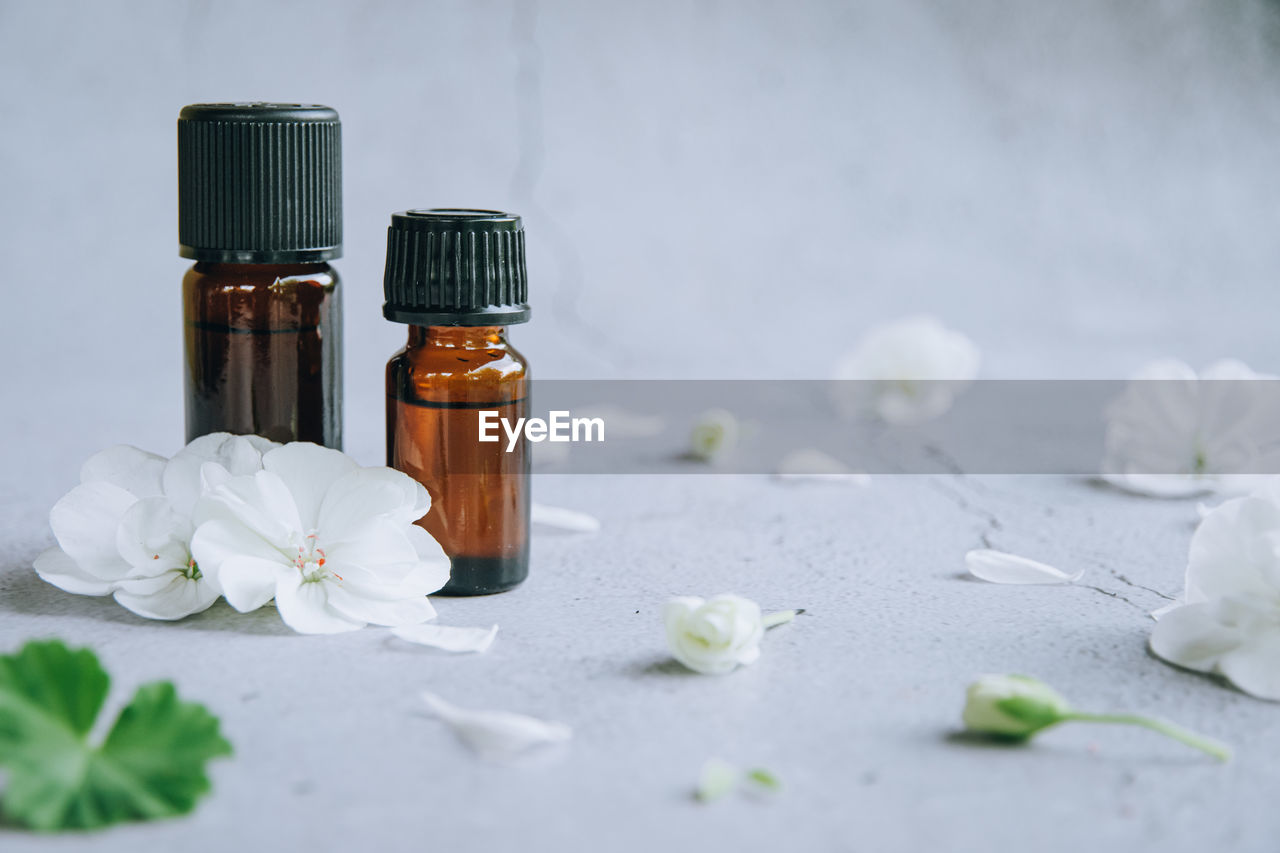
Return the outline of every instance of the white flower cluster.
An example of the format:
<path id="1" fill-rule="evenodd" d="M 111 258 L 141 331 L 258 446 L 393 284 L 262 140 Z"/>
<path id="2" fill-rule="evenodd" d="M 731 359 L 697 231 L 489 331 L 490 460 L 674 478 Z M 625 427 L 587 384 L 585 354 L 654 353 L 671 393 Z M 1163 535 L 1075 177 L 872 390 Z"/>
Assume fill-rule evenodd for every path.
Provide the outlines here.
<path id="1" fill-rule="evenodd" d="M 872 329 L 849 354 L 837 364 L 834 378 L 843 381 L 836 384 L 834 404 L 847 417 L 855 418 L 869 413 L 891 425 L 917 425 L 939 417 L 949 409 L 957 396 L 977 377 L 981 360 L 979 349 L 967 336 L 948 328 L 933 316 L 912 316 Z"/>
<path id="2" fill-rule="evenodd" d="M 1138 371 L 1122 395 L 1108 406 L 1103 478 L 1114 486 L 1134 493 L 1160 497 L 1181 497 L 1212 492 L 1242 494 L 1256 486 L 1258 472 L 1274 471 L 1280 458 L 1280 415 L 1276 395 L 1257 381 L 1273 381 L 1278 377 L 1256 372 L 1237 360 L 1221 360 L 1198 372 L 1182 361 L 1170 358 L 1151 362 Z"/>
<path id="3" fill-rule="evenodd" d="M 146 618 L 173 620 L 205 610 L 221 596 L 243 613 L 274 601 L 284 622 L 303 633 L 335 633 L 374 624 L 394 626 L 418 624 L 436 615 L 427 597 L 448 581 L 450 563 L 438 543 L 414 522 L 428 512 L 430 501 L 426 489 L 405 474 L 388 468 L 363 468 L 342 452 L 307 443 L 276 444 L 260 437 L 217 433 L 198 438 L 170 459 L 123 445 L 97 453 L 82 466 L 81 483 L 54 505 L 49 519 L 59 545 L 39 555 L 34 568 L 44 580 L 74 594 L 111 595 L 124 607 Z"/>

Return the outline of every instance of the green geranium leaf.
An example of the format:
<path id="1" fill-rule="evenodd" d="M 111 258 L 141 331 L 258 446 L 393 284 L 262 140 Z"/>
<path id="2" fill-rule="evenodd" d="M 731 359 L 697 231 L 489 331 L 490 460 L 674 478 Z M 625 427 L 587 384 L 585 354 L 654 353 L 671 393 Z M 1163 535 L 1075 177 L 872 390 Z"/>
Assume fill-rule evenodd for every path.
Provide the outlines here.
<path id="1" fill-rule="evenodd" d="M 9 773 L 2 806 L 6 818 L 40 830 L 89 829 L 127 820 L 144 820 L 187 813 L 210 787 L 204 766 L 210 758 L 231 754 L 231 746 L 220 736 L 218 720 L 201 705 L 179 701 L 171 682 L 158 682 L 142 686 L 119 715 L 100 747 L 90 744 L 87 737 L 101 709 L 109 687 L 109 677 L 89 649 L 71 650 L 57 640 L 27 643 L 18 653 L 0 657 L 0 763 Z"/>

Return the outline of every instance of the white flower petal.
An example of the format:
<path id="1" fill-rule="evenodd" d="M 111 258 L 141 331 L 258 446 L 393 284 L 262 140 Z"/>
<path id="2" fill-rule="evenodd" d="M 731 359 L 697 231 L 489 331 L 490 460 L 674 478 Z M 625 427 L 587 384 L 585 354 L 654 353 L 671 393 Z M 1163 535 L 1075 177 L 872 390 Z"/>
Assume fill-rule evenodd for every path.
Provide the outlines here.
<path id="1" fill-rule="evenodd" d="M 397 637 L 406 641 L 455 653 L 483 653 L 492 645 L 498 631 L 498 624 L 488 628 L 447 626 L 430 623 L 421 623 L 393 628 L 392 633 Z"/>
<path id="2" fill-rule="evenodd" d="M 443 579 L 437 589 L 447 583 L 450 571 L 450 561 L 439 542 L 424 529 L 416 525 L 411 525 L 406 528 L 408 537 L 416 552 L 418 561 L 443 573 Z"/>
<path id="3" fill-rule="evenodd" d="M 350 457 L 339 451 L 304 442 L 294 442 L 264 454 L 262 462 L 264 470 L 278 476 L 292 497 L 304 530 L 319 527 L 321 506 L 331 486 L 344 476 L 359 469 L 358 464 Z"/>
<path id="4" fill-rule="evenodd" d="M 298 544 L 294 541 L 304 535 L 310 528 L 305 527 L 293 495 L 281 478 L 269 471 L 260 471 L 250 475 L 234 477 L 199 499 L 194 510 L 193 523 L 200 528 L 209 520 L 221 520 L 239 526 L 282 549 Z"/>
<path id="5" fill-rule="evenodd" d="M 778 464 L 775 475 L 778 479 L 791 482 L 819 482 L 865 486 L 870 484 L 871 478 L 867 474 L 854 472 L 842 461 L 822 451 L 811 448 L 789 451 Z"/>
<path id="6" fill-rule="evenodd" d="M 130 576 L 156 576 L 175 569 L 187 569 L 190 558 L 188 547 L 192 531 L 189 517 L 179 514 L 166 497 L 150 497 L 138 501 L 126 511 L 117 530 L 116 542 L 119 555 L 133 567 Z"/>
<path id="7" fill-rule="evenodd" d="M 218 591 L 205 581 L 190 579 L 179 572 L 169 572 L 162 585 L 155 589 L 155 583 L 146 583 L 157 579 L 147 579 L 142 583 L 135 581 L 124 581 L 114 595 L 117 602 L 137 615 L 147 618 L 161 620 L 176 620 L 209 608 L 219 597 Z"/>
<path id="8" fill-rule="evenodd" d="M 566 742 L 571 738 L 572 732 L 568 726 L 558 723 L 545 721 L 524 715 L 500 711 L 473 711 L 460 708 L 429 692 L 422 692 L 422 698 L 431 712 L 452 727 L 461 740 L 483 757 L 493 760 L 512 760 L 536 747 Z"/>
<path id="9" fill-rule="evenodd" d="M 45 581 L 67 592 L 84 595 L 101 596 L 109 594 L 115 587 L 115 581 L 106 581 L 81 569 L 78 563 L 59 548 L 53 547 L 41 553 L 35 560 L 33 566 L 38 575 Z"/>
<path id="10" fill-rule="evenodd" d="M 103 481 L 119 487 L 139 498 L 157 496 L 163 493 L 161 478 L 167 460 L 163 457 L 128 445 L 118 445 L 99 452 L 87 460 L 81 468 L 81 482 Z"/>
<path id="11" fill-rule="evenodd" d="M 200 494 L 202 495 L 213 491 L 225 484 L 235 476 L 220 464 L 212 462 L 206 462 L 201 465 L 199 472 L 200 486 Z"/>
<path id="12" fill-rule="evenodd" d="M 969 572 L 980 579 L 999 584 L 1050 584 L 1069 583 L 1079 579 L 1083 575 L 1083 571 L 1070 575 L 1052 566 L 1023 557 L 991 549 L 975 549 L 965 554 L 965 563 Z"/>
<path id="13" fill-rule="evenodd" d="M 1245 642 L 1246 634 L 1239 625 L 1222 621 L 1223 609 L 1218 603 L 1205 602 L 1175 607 L 1161 617 L 1151 635 L 1150 646 L 1153 653 L 1164 660 L 1186 668 L 1207 672 L 1214 671 L 1223 655 L 1238 648 Z"/>
<path id="14" fill-rule="evenodd" d="M 550 506 L 533 502 L 530 507 L 531 513 L 531 520 L 533 524 L 575 532 L 590 533 L 598 531 L 601 525 L 598 519 L 588 514 L 570 509 Z"/>
<path id="15" fill-rule="evenodd" d="M 438 591 L 448 583 L 451 571 L 451 567 L 448 559 L 438 560 L 420 560 L 399 582 L 400 588 L 404 590 L 412 590 L 414 594 L 429 595 Z"/>
<path id="16" fill-rule="evenodd" d="M 328 527 L 317 528 L 324 533 L 323 544 L 327 557 L 332 560 L 357 564 L 369 569 L 385 566 L 396 572 L 397 578 L 409 569 L 417 561 L 418 552 L 408 530 L 415 525 L 404 521 L 396 522 L 385 518 L 377 517 L 363 524 L 360 528 L 352 529 L 339 525 L 343 538 L 335 538 Z"/>
<path id="17" fill-rule="evenodd" d="M 287 555 L 283 550 L 264 538 L 254 530 L 232 521 L 218 519 L 205 522 L 198 527 L 191 539 L 190 552 L 204 574 L 220 575 L 224 566 L 229 560 L 252 559 L 271 564 L 275 569 L 292 567 L 292 555 Z"/>
<path id="18" fill-rule="evenodd" d="M 1200 523 L 1193 535 L 1189 550 L 1186 582 L 1185 601 L 1194 603 L 1230 596 L 1241 596 L 1262 600 L 1280 594 L 1280 559 L 1277 555 L 1275 538 L 1280 532 L 1280 504 L 1266 497 L 1252 496 L 1227 501 L 1209 513 Z"/>
<path id="19" fill-rule="evenodd" d="M 277 562 L 250 556 L 231 556 L 221 561 L 216 574 L 211 581 L 222 593 L 232 607 L 241 612 L 250 612 L 263 606 L 274 597 L 278 583 L 296 581 L 297 570 Z"/>
<path id="20" fill-rule="evenodd" d="M 1104 473 L 1101 478 L 1109 484 L 1129 493 L 1144 496 L 1162 498 L 1183 498 L 1212 493 L 1216 488 L 1216 480 L 1198 475 L 1123 473 Z"/>
<path id="21" fill-rule="evenodd" d="M 1153 652 L 1164 660 L 1194 670 L 1219 673 L 1245 692 L 1263 699 L 1280 700 L 1280 623 L 1276 622 L 1273 603 L 1244 598 L 1221 598 L 1211 601 L 1188 605 L 1172 610 L 1159 621 L 1151 636 L 1150 645 Z"/>
<path id="22" fill-rule="evenodd" d="M 1253 632 L 1239 648 L 1223 655 L 1218 666 L 1221 673 L 1241 690 L 1256 697 L 1280 702 L 1280 626 L 1272 624 L 1265 629 Z"/>
<path id="23" fill-rule="evenodd" d="M 239 436 L 226 433 L 213 433 L 196 438 L 180 451 L 165 465 L 162 476 L 164 494 L 169 497 L 179 512 L 190 514 L 203 491 L 202 470 L 206 464 L 216 465 L 234 477 L 254 473 L 262 468 L 262 453 L 280 445 L 260 436 Z"/>
<path id="24" fill-rule="evenodd" d="M 718 758 L 711 758 L 705 762 L 700 772 L 695 795 L 700 802 L 713 802 L 732 792 L 738 787 L 743 775 L 740 769 Z"/>
<path id="25" fill-rule="evenodd" d="M 290 580 L 277 584 L 275 598 L 277 608 L 284 622 L 298 633 L 325 634 L 353 631 L 364 627 L 365 621 L 353 621 L 329 607 L 327 582 L 297 582 Z"/>
<path id="26" fill-rule="evenodd" d="M 333 483 L 327 491 L 319 509 L 317 527 L 325 530 L 329 540 L 344 539 L 374 520 L 386 520 L 402 525 L 412 524 L 426 515 L 430 507 L 430 497 L 424 487 L 405 474 L 390 468 L 362 468 L 344 475 Z"/>
<path id="27" fill-rule="evenodd" d="M 50 524 L 61 548 L 88 574 L 109 581 L 126 577 L 130 567 L 120 556 L 117 550 L 117 531 L 124 514 L 137 500 L 136 496 L 122 488 L 104 481 L 91 481 L 75 487 L 54 505 L 50 513 Z"/>
<path id="28" fill-rule="evenodd" d="M 410 584 L 380 582 L 377 574 L 358 567 L 334 564 L 331 571 L 338 577 L 325 583 L 328 608 L 352 622 L 389 626 L 413 625 L 434 618 L 436 613 L 426 594 L 435 590 L 414 589 Z"/>

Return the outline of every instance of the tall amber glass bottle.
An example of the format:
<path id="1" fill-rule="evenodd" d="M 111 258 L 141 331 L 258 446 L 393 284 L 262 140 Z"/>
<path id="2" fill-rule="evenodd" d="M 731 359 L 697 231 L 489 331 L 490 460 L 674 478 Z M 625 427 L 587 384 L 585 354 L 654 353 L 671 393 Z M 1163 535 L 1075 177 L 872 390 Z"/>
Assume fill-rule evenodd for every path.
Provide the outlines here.
<path id="1" fill-rule="evenodd" d="M 523 437 L 508 451 L 508 441 L 480 442 L 479 413 L 490 410 L 513 425 L 527 414 L 529 368 L 524 358 L 508 343 L 506 327 L 529 320 L 522 225 L 518 216 L 491 210 L 413 210 L 393 215 L 388 237 L 384 317 L 409 325 L 408 343 L 387 365 L 387 464 L 413 476 L 427 488 L 433 502 L 429 513 L 418 522 L 439 541 L 452 561 L 451 577 L 444 594 L 475 595 L 501 592 L 522 583 L 529 571 L 529 455 Z"/>
<path id="2" fill-rule="evenodd" d="M 304 440 L 341 448 L 342 412 L 342 319 L 338 275 L 327 262 L 341 255 L 341 135 L 338 113 L 321 105 L 257 103 L 196 104 L 183 108 L 178 122 L 180 254 L 197 262 L 184 277 L 186 440 L 215 431 L 262 435 L 278 441 Z"/>

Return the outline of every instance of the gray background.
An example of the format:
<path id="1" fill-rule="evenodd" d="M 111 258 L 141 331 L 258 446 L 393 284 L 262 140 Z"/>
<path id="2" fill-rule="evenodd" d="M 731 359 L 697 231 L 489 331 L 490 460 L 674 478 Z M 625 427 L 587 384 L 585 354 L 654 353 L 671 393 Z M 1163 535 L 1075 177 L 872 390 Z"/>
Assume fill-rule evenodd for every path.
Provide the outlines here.
<path id="1" fill-rule="evenodd" d="M 106 601 L 68 597 L 34 579 L 29 562 L 48 543 L 47 512 L 91 452 L 118 441 L 173 453 L 182 435 L 174 122 L 183 103 L 235 99 L 318 100 L 342 112 L 345 150 L 348 450 L 368 464 L 382 460 L 382 365 L 405 334 L 379 317 L 382 255 L 389 212 L 415 206 L 507 207 L 526 216 L 535 321 L 512 335 L 543 378 L 819 378 L 867 327 L 911 312 L 933 312 L 980 343 L 986 377 L 1121 377 L 1152 356 L 1236 357 L 1278 372 L 1276 273 L 1280 254 L 1280 8 L 1265 2 L 504 3 L 0 2 L 0 230 L 5 279 L 0 386 L 0 648 L 51 632 L 97 647 L 121 690 L 166 674 L 221 714 L 239 755 L 215 768 L 217 792 L 191 819 L 60 841 L 0 830 L 2 848 L 495 849 L 811 848 L 816 849 L 1275 849 L 1276 708 L 1156 663 L 1145 653 L 1146 611 L 1178 590 L 1193 506 L 1127 498 L 1072 479 L 879 478 L 869 490 L 786 487 L 759 477 L 543 478 L 538 499 L 600 512 L 606 528 L 589 539 L 539 534 L 531 583 L 506 597 L 441 603 L 444 622 L 504 625 L 497 647 L 483 659 L 449 659 L 387 643 L 384 631 L 321 640 L 281 632 L 270 612 L 242 618 L 221 607 L 173 627 L 143 623 Z M 1242 756 L 1224 769 L 1141 733 L 1062 730 L 1030 751 L 988 750 L 950 741 L 966 680 L 988 669 L 1036 672 L 1090 707 L 1162 711 L 1235 743 Z M 666 595 L 729 590 L 812 613 L 770 636 L 760 664 L 721 681 L 682 676 L 663 666 L 658 611 Z M 534 712 L 574 724 L 579 735 L 567 753 L 515 770 L 478 765 L 436 724 L 413 715 L 415 690 L 429 685 L 456 702 Z M 961 554 L 986 535 L 998 545 L 1089 572 L 1087 588 L 1003 589 L 960 580 Z M 787 784 L 778 801 L 697 808 L 686 796 L 703 758 L 712 755 L 773 768 Z"/>

